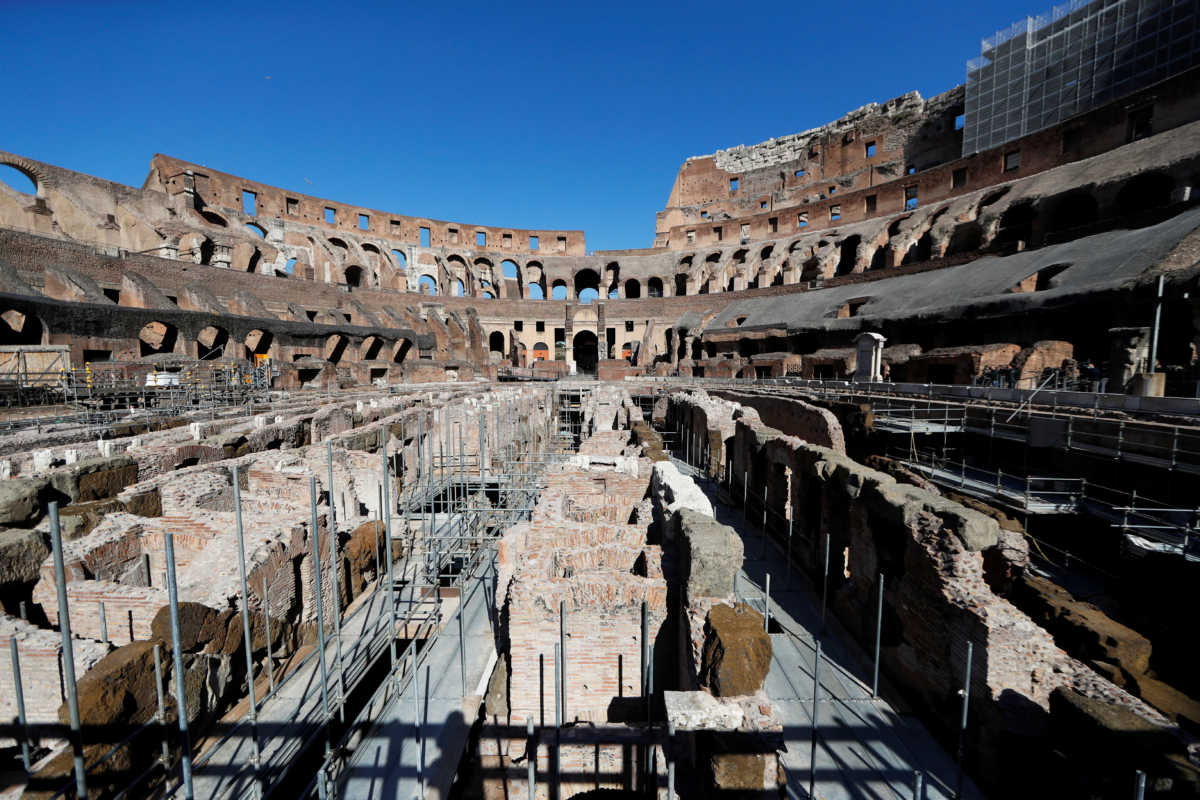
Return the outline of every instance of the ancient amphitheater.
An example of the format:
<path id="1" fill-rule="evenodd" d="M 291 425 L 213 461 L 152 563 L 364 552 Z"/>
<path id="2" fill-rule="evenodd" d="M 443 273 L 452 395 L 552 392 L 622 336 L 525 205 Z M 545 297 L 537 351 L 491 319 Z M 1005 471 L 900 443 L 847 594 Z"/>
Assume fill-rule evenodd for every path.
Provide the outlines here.
<path id="1" fill-rule="evenodd" d="M 124 186 L 4 151 L 0 199 L 0 797 L 273 797 L 563 799 L 570 797 L 1167 798 L 1200 796 L 1200 672 L 1194 664 L 1200 543 L 1200 9 L 1185 0 L 1097 0 L 1061 8 L 986 40 L 963 85 L 929 99 L 915 92 L 863 106 L 821 127 L 685 160 L 656 219 L 652 248 L 590 252 L 583 230 L 526 230 L 408 216 L 299 193 L 156 153 L 141 187 Z"/>

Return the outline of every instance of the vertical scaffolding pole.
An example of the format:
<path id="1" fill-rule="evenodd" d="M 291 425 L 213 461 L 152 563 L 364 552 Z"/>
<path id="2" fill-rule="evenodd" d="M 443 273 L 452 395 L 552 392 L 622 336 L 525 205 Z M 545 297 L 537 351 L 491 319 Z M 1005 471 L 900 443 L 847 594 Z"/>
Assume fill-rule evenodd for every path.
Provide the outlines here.
<path id="1" fill-rule="evenodd" d="M 820 629 L 824 631 L 827 602 L 828 580 L 830 556 L 831 538 L 829 533 L 825 533 L 825 539 L 824 558 L 822 580 L 821 606 L 820 621 Z"/>
<path id="2" fill-rule="evenodd" d="M 325 654 L 325 639 L 323 601 L 321 586 L 320 553 L 316 490 L 316 478 L 314 474 L 310 480 L 311 526 L 315 597 L 318 629 L 318 660 L 321 683 L 321 691 L 323 720 L 326 726 L 325 755 L 327 759 L 330 752 L 330 740 L 328 726 L 330 720 L 327 670 Z"/>
<path id="3" fill-rule="evenodd" d="M 819 638 L 815 644 L 813 683 L 813 692 L 811 712 L 810 770 L 809 793 L 810 798 L 815 798 L 815 774 L 817 745 L 819 721 L 819 706 L 820 684 L 819 680 L 821 659 L 821 644 Z"/>
<path id="4" fill-rule="evenodd" d="M 267 588 L 267 582 L 265 573 L 262 578 L 262 599 L 265 631 L 266 637 L 266 651 L 267 657 L 266 666 L 269 684 L 269 691 L 273 694 L 275 687 L 273 668 L 273 659 L 269 610 L 269 598 Z"/>
<path id="5" fill-rule="evenodd" d="M 876 698 L 878 694 L 878 687 L 881 652 L 881 636 L 884 593 L 884 574 L 880 572 L 878 583 L 877 614 L 875 636 L 874 663 L 872 686 L 872 698 Z"/>
<path id="6" fill-rule="evenodd" d="M 560 620 L 559 641 L 561 676 L 561 697 L 560 699 L 562 720 L 565 722 L 568 717 L 567 706 L 566 650 L 565 645 L 566 636 L 565 631 L 565 601 L 560 600 L 559 607 Z"/>
<path id="7" fill-rule="evenodd" d="M 251 625 L 248 602 L 249 598 L 247 579 L 243 520 L 240 487 L 239 467 L 235 464 L 232 469 L 235 511 L 235 519 L 241 598 L 241 611 L 247 675 L 248 697 L 247 715 L 250 723 L 252 738 L 251 763 L 254 770 L 255 794 L 261 797 L 262 789 L 260 770 L 261 760 L 254 679 Z"/>
<path id="8" fill-rule="evenodd" d="M 31 762 L 28 729 L 25 707 L 19 654 L 17 641 L 15 637 L 10 639 L 10 647 L 11 665 L 18 716 L 18 723 L 20 731 L 20 738 L 22 763 L 26 774 L 31 774 Z"/>
<path id="9" fill-rule="evenodd" d="M 165 713 L 165 696 L 163 686 L 162 668 L 160 658 L 160 644 L 153 644 L 153 651 L 155 683 L 157 705 L 156 718 L 162 734 L 160 760 L 164 769 L 169 769 L 170 762 L 169 743 L 169 737 L 167 729 Z"/>
<path id="10" fill-rule="evenodd" d="M 339 721 L 345 723 L 345 687 L 343 671 L 343 654 L 340 621 L 341 614 L 340 605 L 340 589 L 337 566 L 338 556 L 338 539 L 335 510 L 332 443 L 330 440 L 327 444 L 329 487 L 328 485 L 329 508 L 329 543 L 334 632 L 339 696 L 338 701 Z M 385 444 L 385 452 L 387 429 L 381 426 L 381 438 Z"/>
<path id="11" fill-rule="evenodd" d="M 58 619 L 61 636 L 63 675 L 67 696 L 77 796 L 82 798 L 87 797 L 86 771 L 84 762 L 73 649 L 59 518 L 57 501 L 51 501 L 48 506 L 50 521 L 58 610 Z M 186 732 L 186 720 L 182 724 Z M 188 779 L 190 784 L 190 763 Z M 169 542 L 171 534 L 166 534 Z"/>
<path id="12" fill-rule="evenodd" d="M 962 691 L 962 701 L 959 739 L 956 758 L 957 772 L 955 798 L 961 797 L 964 773 L 962 763 L 964 754 L 967 726 L 973 652 L 973 643 L 968 640 L 967 645 L 964 685 Z"/>
<path id="13" fill-rule="evenodd" d="M 536 783 L 537 742 L 534 736 L 534 726 L 533 719 L 529 718 L 526 725 L 527 739 L 527 749 L 526 753 L 527 767 L 527 772 L 528 800 L 535 800 Z"/>
<path id="14" fill-rule="evenodd" d="M 175 676 L 175 687 L 181 756 L 181 773 L 185 797 L 189 800 L 193 800 L 191 750 L 187 718 L 186 686 L 182 658 L 182 651 L 178 610 L 178 599 L 175 558 L 172 532 L 166 531 L 164 535 L 170 620 L 173 652 L 173 665 Z"/>
<path id="15" fill-rule="evenodd" d="M 392 505 L 389 482 L 389 474 L 386 438 L 381 449 L 382 461 L 381 509 L 384 517 L 385 541 L 386 585 L 389 619 L 390 623 L 388 633 L 390 674 L 394 683 L 393 690 L 398 696 L 399 690 L 399 677 L 397 673 L 396 626 L 395 584 L 393 570 Z M 410 557 L 414 548 L 410 548 Z"/>

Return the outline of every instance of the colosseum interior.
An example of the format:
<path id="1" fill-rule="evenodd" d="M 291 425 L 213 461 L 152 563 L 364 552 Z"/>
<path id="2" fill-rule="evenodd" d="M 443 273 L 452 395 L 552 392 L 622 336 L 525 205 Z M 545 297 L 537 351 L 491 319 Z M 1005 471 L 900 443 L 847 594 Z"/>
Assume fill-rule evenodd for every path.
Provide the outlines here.
<path id="1" fill-rule="evenodd" d="M 1200 12 L 1192 1 L 1099 0 L 1076 4 L 1038 36 L 1078 23 L 1104 29 L 1104 9 L 1138 10 L 1135 34 L 1160 36 L 1158 65 L 1084 76 L 1092 98 L 1005 111 L 994 67 L 1025 39 L 996 37 L 962 85 L 928 99 L 915 92 L 863 106 L 817 128 L 685 160 L 645 249 L 589 251 L 583 230 L 516 229 L 408 216 L 303 194 L 158 153 L 136 188 L 0 151 L 15 185 L 0 182 L 0 797 L 318 797 L 477 800 L 596 798 L 1176 798 L 1200 796 L 1200 673 L 1194 661 L 1200 520 Z"/>

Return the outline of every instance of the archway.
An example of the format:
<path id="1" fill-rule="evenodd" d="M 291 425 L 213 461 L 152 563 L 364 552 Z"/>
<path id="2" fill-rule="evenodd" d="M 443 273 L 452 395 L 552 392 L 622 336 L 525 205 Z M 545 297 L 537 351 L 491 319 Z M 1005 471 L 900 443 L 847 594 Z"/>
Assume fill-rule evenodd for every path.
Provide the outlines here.
<path id="1" fill-rule="evenodd" d="M 421 275 L 418 281 L 419 294 L 434 295 L 438 294 L 436 281 L 432 276 L 426 275 Z"/>
<path id="2" fill-rule="evenodd" d="M 641 297 L 641 289 L 639 281 L 635 279 L 630 279 L 625 282 L 625 297 L 628 299 L 637 299 Z"/>
<path id="3" fill-rule="evenodd" d="M 534 344 L 533 349 L 533 361 L 540 361 L 549 360 L 550 354 L 548 345 L 544 342 L 539 341 Z"/>
<path id="4" fill-rule="evenodd" d="M 344 274 L 345 282 L 348 286 L 357 288 L 363 285 L 364 273 L 363 269 L 359 266 L 355 265 L 350 265 L 345 270 Z"/>
<path id="5" fill-rule="evenodd" d="M 596 370 L 598 358 L 598 341 L 596 335 L 593 331 L 584 329 L 575 334 L 572 343 L 577 372 L 583 373 L 594 374 Z"/>
<path id="6" fill-rule="evenodd" d="M 555 300 L 566 300 L 568 292 L 566 282 L 560 279 L 555 281 L 552 286 L 551 298 Z"/>
<path id="7" fill-rule="evenodd" d="M 139 332 L 139 352 L 141 357 L 174 352 L 178 332 L 174 326 L 166 323 L 155 321 L 146 324 Z"/>
<path id="8" fill-rule="evenodd" d="M 365 338 L 360 348 L 360 360 L 367 361 L 377 360 L 380 356 L 384 342 L 379 336 L 371 335 Z"/>
<path id="9" fill-rule="evenodd" d="M 273 342 L 273 336 L 269 331 L 265 331 L 258 329 L 254 329 L 245 338 L 244 343 L 247 359 L 254 360 L 255 356 L 265 356 L 269 354 L 271 346 Z"/>
<path id="10" fill-rule="evenodd" d="M 499 353 L 503 356 L 505 352 L 505 338 L 502 332 L 497 331 L 489 334 L 489 351 Z"/>
<path id="11" fill-rule="evenodd" d="M 42 344 L 44 328 L 36 316 L 13 310 L 9 310 L 0 315 L 0 345 L 33 345 Z"/>
<path id="12" fill-rule="evenodd" d="M 409 339 L 402 339 L 397 342 L 393 351 L 392 360 L 395 363 L 402 363 L 408 355 L 411 349 L 412 343 Z"/>
<path id="13" fill-rule="evenodd" d="M 1084 189 L 1077 189 L 1060 195 L 1047 203 L 1045 231 L 1047 236 L 1064 233 L 1090 225 L 1097 221 L 1099 215 L 1097 202 L 1090 192 Z"/>
<path id="14" fill-rule="evenodd" d="M 202 360 L 219 358 L 225 354 L 225 350 L 229 340 L 229 334 L 224 328 L 209 325 L 202 329 L 197 336 L 197 357 Z"/>
<path id="15" fill-rule="evenodd" d="M 1154 171 L 1139 175 L 1131 179 L 1121 188 L 1116 198 L 1116 208 L 1118 213 L 1124 217 L 1135 216 L 1148 210 L 1169 205 L 1175 182 L 1171 177 L 1161 172 Z"/>
<path id="16" fill-rule="evenodd" d="M 574 279 L 575 293 L 580 302 L 586 304 L 592 303 L 599 297 L 600 285 L 600 278 L 597 272 L 591 269 L 584 269 L 577 272 Z"/>
<path id="17" fill-rule="evenodd" d="M 687 296 L 687 283 L 688 277 L 686 273 L 680 273 L 675 275 L 675 296 Z"/>
<path id="18" fill-rule="evenodd" d="M 861 236 L 855 235 L 846 239 L 841 243 L 839 261 L 835 274 L 839 276 L 850 274 L 854 271 L 857 264 L 857 250 L 858 246 L 861 241 Z"/>
<path id="19" fill-rule="evenodd" d="M 652 277 L 647 282 L 647 290 L 648 296 L 653 298 L 656 297 L 661 298 L 663 295 L 663 283 L 661 279 L 657 277 Z"/>
<path id="20" fill-rule="evenodd" d="M 17 193 L 34 196 L 38 189 L 35 176 L 21 168 L 10 164 L 0 164 L 0 183 L 4 184 Z"/>
<path id="21" fill-rule="evenodd" d="M 342 334 L 333 334 L 327 338 L 324 348 L 324 358 L 331 363 L 335 364 L 339 363 L 344 354 L 348 344 L 348 340 Z"/>

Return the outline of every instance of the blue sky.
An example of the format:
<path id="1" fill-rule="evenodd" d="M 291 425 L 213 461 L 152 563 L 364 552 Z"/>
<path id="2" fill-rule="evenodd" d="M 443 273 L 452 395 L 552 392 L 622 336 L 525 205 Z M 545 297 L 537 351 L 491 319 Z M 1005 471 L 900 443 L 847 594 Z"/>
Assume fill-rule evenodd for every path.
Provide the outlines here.
<path id="1" fill-rule="evenodd" d="M 444 5 L 439 3 L 163 2 L 0 0 L 5 20 L 0 32 L 0 149 L 136 186 L 143 182 L 153 153 L 161 152 L 297 191 L 402 214 L 500 226 L 586 230 L 589 250 L 651 246 L 655 212 L 664 206 L 676 172 L 684 158 L 817 126 L 870 101 L 883 101 L 914 88 L 927 97 L 960 83 L 982 37 L 1044 6 L 979 0 L 858 1 L 829 3 L 594 3 Z"/>

